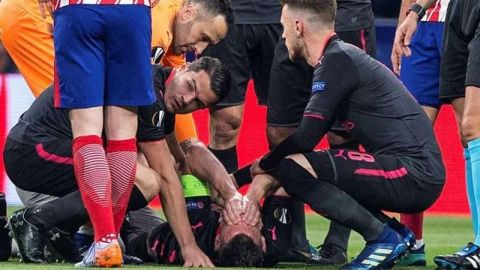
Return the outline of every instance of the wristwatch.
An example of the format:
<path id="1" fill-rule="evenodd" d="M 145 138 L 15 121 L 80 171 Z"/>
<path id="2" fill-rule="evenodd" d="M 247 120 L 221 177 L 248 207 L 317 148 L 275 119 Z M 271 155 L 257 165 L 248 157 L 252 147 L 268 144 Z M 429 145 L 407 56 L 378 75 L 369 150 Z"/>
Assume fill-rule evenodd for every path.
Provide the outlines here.
<path id="1" fill-rule="evenodd" d="M 420 21 L 423 17 L 425 15 L 426 11 L 422 6 L 416 3 L 413 3 L 409 8 L 409 12 L 413 12 L 417 13 L 418 17 L 418 21 Z"/>

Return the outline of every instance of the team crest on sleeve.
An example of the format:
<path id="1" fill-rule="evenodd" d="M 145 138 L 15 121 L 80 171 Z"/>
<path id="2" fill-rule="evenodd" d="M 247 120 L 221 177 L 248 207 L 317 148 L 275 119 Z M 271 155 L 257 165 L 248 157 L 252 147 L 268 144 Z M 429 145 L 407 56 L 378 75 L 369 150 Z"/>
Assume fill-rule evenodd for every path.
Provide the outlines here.
<path id="1" fill-rule="evenodd" d="M 325 89 L 326 83 L 323 81 L 317 81 L 312 83 L 312 92 L 315 93 L 320 91 L 324 91 Z"/>
<path id="2" fill-rule="evenodd" d="M 162 124 L 165 113 L 162 109 L 154 114 L 152 118 L 152 122 L 153 126 L 160 127 L 162 126 Z"/>
<path id="3" fill-rule="evenodd" d="M 159 64 L 165 53 L 164 49 L 163 48 L 156 46 L 158 47 L 154 47 L 151 52 L 151 59 L 152 63 L 157 64 Z"/>

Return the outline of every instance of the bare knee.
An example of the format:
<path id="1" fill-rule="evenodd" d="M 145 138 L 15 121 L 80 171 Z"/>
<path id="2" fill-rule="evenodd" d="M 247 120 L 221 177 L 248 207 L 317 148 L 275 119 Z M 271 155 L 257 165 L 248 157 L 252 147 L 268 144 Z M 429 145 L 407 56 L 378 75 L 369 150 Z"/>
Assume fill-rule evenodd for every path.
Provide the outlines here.
<path id="1" fill-rule="evenodd" d="M 141 164 L 137 163 L 137 168 L 135 181 L 135 185 L 141 192 L 145 199 L 149 202 L 155 198 L 159 194 L 161 186 L 161 180 L 159 175 L 152 169 L 148 167 Z"/>
<path id="2" fill-rule="evenodd" d="M 462 141 L 464 144 L 476 139 L 480 138 L 480 116 L 474 115 L 468 115 L 468 114 L 463 116 L 461 126 Z"/>

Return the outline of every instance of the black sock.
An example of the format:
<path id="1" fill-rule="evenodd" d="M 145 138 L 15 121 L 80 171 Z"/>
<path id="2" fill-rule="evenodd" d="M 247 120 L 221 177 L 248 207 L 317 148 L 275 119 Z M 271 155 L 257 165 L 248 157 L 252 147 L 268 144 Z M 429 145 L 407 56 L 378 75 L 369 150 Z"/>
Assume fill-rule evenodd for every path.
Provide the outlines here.
<path id="1" fill-rule="evenodd" d="M 5 193 L 1 192 L 0 193 L 0 217 L 6 217 L 7 215 L 7 209 L 6 198 Z"/>
<path id="2" fill-rule="evenodd" d="M 331 221 L 327 235 L 325 238 L 324 243 L 328 243 L 336 246 L 340 248 L 345 251 L 347 251 L 349 237 L 350 235 L 351 229 L 344 226 L 334 221 Z"/>
<path id="3" fill-rule="evenodd" d="M 303 201 L 309 205 L 314 211 L 332 220 L 349 227 L 362 235 L 367 242 L 375 239 L 380 235 L 383 230 L 384 225 L 367 210 L 348 194 L 332 184 L 315 178 L 307 171 L 293 160 L 289 159 L 284 159 L 281 163 L 276 174 L 277 179 L 282 185 L 289 195 L 295 198 Z"/>
<path id="4" fill-rule="evenodd" d="M 220 161 L 224 166 L 228 173 L 232 173 L 238 169 L 238 161 L 236 145 L 230 148 L 222 150 L 218 150 L 210 148 L 210 145 L 208 148 Z"/>
<path id="5" fill-rule="evenodd" d="M 57 199 L 34 207 L 28 210 L 24 217 L 28 220 L 27 221 L 41 229 L 47 229 L 55 226 L 59 229 L 68 233 L 75 233 L 81 225 L 82 225 L 89 221 L 89 217 L 82 200 L 80 191 L 76 191 Z M 143 207 L 146 205 L 146 201 L 138 188 L 134 185 L 129 202 L 128 209 L 138 209 Z"/>
<path id="6" fill-rule="evenodd" d="M 249 184 L 253 181 L 252 180 L 250 172 L 251 164 L 248 165 L 237 170 L 233 173 L 233 175 L 239 188 L 247 184 Z"/>
<path id="7" fill-rule="evenodd" d="M 291 245 L 292 225 L 292 209 L 293 199 L 289 197 L 272 195 L 265 198 L 262 209 L 262 224 L 263 222 L 262 233 L 265 238 L 266 243 L 268 247 L 265 259 L 266 265 L 271 266 L 275 265 Z"/>
<path id="8" fill-rule="evenodd" d="M 134 185 L 132 190 L 127 208 L 127 212 L 130 211 L 134 211 L 142 208 L 148 205 L 148 201 L 146 200 L 144 196 L 138 188 L 138 187 Z"/>
<path id="9" fill-rule="evenodd" d="M 70 233 L 74 233 L 78 228 L 88 220 L 88 215 L 85 209 L 82 201 L 80 191 L 75 191 L 57 199 L 34 207 L 28 210 L 25 215 L 27 221 L 41 229 L 47 229 L 56 226 L 63 231 Z"/>
<path id="10" fill-rule="evenodd" d="M 299 200 L 294 200 L 291 207 L 292 209 L 292 226 L 291 245 L 294 249 L 307 250 L 309 246 L 309 243 L 307 239 L 306 233 L 305 210 L 304 202 Z"/>

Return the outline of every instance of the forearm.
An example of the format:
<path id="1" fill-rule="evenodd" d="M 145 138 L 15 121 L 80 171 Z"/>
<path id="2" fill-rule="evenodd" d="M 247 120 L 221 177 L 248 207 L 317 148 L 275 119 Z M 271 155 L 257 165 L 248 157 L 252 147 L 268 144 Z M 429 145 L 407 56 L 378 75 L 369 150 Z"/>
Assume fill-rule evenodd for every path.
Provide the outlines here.
<path id="1" fill-rule="evenodd" d="M 217 190 L 213 189 L 210 189 L 210 196 L 211 202 L 223 208 L 225 204 L 225 202 L 222 197 Z"/>
<path id="2" fill-rule="evenodd" d="M 209 183 L 211 187 L 217 191 L 224 200 L 229 200 L 238 192 L 233 182 L 223 166 L 217 158 L 201 143 L 194 143 L 189 149 L 186 160 L 190 173 L 203 180 Z"/>
<path id="3" fill-rule="evenodd" d="M 176 179 L 176 175 L 174 170 L 170 170 L 162 175 L 162 179 L 164 179 L 160 193 L 163 210 L 171 228 L 182 250 L 186 245 L 196 244 L 195 239 L 191 230 L 189 221 L 187 215 L 185 202 L 182 187 L 178 179 Z"/>
<path id="4" fill-rule="evenodd" d="M 420 5 L 426 9 L 430 8 L 433 4 L 434 2 L 435 4 L 436 0 L 417 0 L 416 3 Z"/>
<path id="5" fill-rule="evenodd" d="M 402 0 L 398 21 L 398 25 L 400 25 L 405 19 L 407 15 L 409 8 L 410 7 L 412 3 L 417 2 L 414 0 Z"/>
<path id="6" fill-rule="evenodd" d="M 175 132 L 171 133 L 166 136 L 166 141 L 170 152 L 179 166 L 181 171 L 185 170 L 184 169 L 183 167 L 185 162 L 185 154 L 180 145 L 177 141 L 175 134 Z"/>
<path id="7" fill-rule="evenodd" d="M 162 141 L 147 142 L 139 144 L 140 149 L 145 155 L 146 160 L 150 166 L 158 175 L 161 182 L 160 187 L 160 194 L 165 215 L 182 249 L 187 245 L 191 244 L 195 244 L 195 239 L 191 230 L 186 211 L 186 207 L 181 184 L 175 170 L 173 157 L 170 154 L 167 144 L 163 139 Z"/>
<path id="8" fill-rule="evenodd" d="M 416 3 L 423 7 L 424 10 L 426 10 L 432 6 L 432 4 L 436 2 L 436 0 L 417 0 Z M 416 12 L 409 12 L 407 16 L 408 7 L 411 5 L 407 6 L 405 11 L 404 12 L 405 15 L 403 15 L 404 17 L 402 21 L 402 22 L 408 17 L 412 17 L 415 21 L 419 21 L 421 19 Z M 402 13 L 399 15 L 402 16 Z M 404 8 L 403 6 L 402 4 L 402 8 Z M 401 23 L 400 20 L 399 23 Z"/>
<path id="9" fill-rule="evenodd" d="M 268 194 L 274 191 L 280 187 L 279 183 L 270 175 L 266 174 L 261 174 L 255 176 L 250 186 L 246 195 L 248 198 L 258 203 L 263 198 Z"/>

